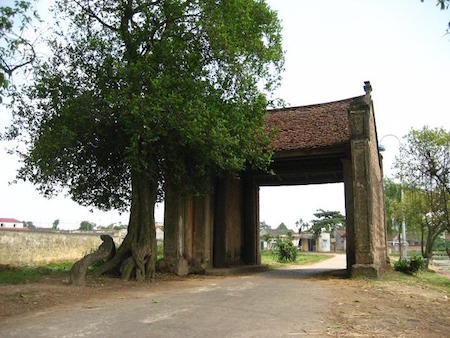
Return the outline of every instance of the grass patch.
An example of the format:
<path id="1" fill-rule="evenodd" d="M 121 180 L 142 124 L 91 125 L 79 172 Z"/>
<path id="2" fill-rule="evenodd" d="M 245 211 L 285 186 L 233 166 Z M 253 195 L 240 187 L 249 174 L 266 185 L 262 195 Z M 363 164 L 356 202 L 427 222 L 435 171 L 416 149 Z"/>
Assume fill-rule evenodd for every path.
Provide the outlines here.
<path id="1" fill-rule="evenodd" d="M 380 281 L 393 281 L 408 285 L 426 287 L 444 292 L 450 295 L 450 279 L 435 272 L 427 271 L 420 272 L 415 275 L 411 275 L 395 271 L 391 271 L 381 275 Z"/>
<path id="2" fill-rule="evenodd" d="M 307 264 L 314 263 L 328 259 L 332 257 L 331 255 L 327 254 L 318 253 L 310 252 L 298 252 L 295 262 L 281 263 L 277 261 L 273 251 L 269 250 L 261 250 L 261 263 L 266 264 L 271 268 L 279 268 L 284 266 L 295 265 L 303 265 Z"/>
<path id="3" fill-rule="evenodd" d="M 20 267 L 0 266 L 0 284 L 17 284 L 37 282 L 42 278 L 49 275 L 55 275 L 67 273 L 72 268 L 73 262 L 66 261 L 64 262 L 54 263 L 50 263 L 42 266 L 34 267 Z"/>

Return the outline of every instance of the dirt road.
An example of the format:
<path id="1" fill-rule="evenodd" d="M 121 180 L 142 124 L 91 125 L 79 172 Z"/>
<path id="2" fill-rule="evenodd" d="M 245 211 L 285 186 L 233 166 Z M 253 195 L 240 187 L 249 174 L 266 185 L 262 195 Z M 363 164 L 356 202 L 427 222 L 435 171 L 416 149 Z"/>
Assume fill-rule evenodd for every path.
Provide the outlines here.
<path id="1" fill-rule="evenodd" d="M 445 295 L 437 291 L 399 288 L 395 285 L 361 280 L 350 280 L 335 276 L 340 273 L 329 274 L 329 269 L 345 268 L 345 256 L 339 256 L 330 260 L 301 268 L 297 267 L 244 276 L 220 277 L 198 277 L 150 284 L 122 283 L 105 280 L 105 286 L 92 286 L 79 289 L 58 285 L 69 297 L 71 292 L 77 292 L 79 296 L 66 303 L 46 309 L 41 307 L 27 315 L 9 316 L 0 321 L 0 337 L 231 337 L 262 337 L 359 336 L 382 337 L 388 336 L 405 337 L 445 337 L 450 331 L 450 307 Z M 0 294 L 6 291 L 0 288 Z"/>

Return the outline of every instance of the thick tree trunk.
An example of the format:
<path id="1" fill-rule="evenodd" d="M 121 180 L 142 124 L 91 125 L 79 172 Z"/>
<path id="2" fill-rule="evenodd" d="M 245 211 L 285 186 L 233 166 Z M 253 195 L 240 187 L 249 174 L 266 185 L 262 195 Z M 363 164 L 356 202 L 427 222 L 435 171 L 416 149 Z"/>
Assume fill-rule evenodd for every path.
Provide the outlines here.
<path id="1" fill-rule="evenodd" d="M 428 230 L 425 248 L 425 252 L 424 256 L 425 260 L 425 267 L 424 267 L 427 271 L 430 262 L 432 258 L 433 253 L 433 249 L 432 247 L 436 236 L 435 236 Z"/>
<path id="2" fill-rule="evenodd" d="M 154 219 L 154 211 L 157 195 L 157 183 L 153 181 L 144 173 L 134 172 L 132 175 L 132 196 L 128 232 L 125 238 L 114 257 L 105 264 L 97 269 L 96 274 L 100 275 L 106 272 L 112 272 L 119 273 L 122 279 L 135 279 L 139 281 L 153 279 L 155 275 L 157 252 L 155 222 Z"/>

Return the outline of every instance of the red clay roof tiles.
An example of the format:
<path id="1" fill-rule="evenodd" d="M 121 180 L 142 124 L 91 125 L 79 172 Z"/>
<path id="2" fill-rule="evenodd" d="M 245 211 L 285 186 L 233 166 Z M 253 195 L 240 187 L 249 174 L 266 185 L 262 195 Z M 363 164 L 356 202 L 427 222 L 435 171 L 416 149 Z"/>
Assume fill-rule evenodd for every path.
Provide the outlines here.
<path id="1" fill-rule="evenodd" d="M 318 148 L 329 147 L 347 143 L 350 139 L 350 130 L 348 116 L 348 111 L 351 105 L 361 100 L 362 96 L 344 100 L 306 106 L 293 107 L 271 110 L 268 111 L 265 117 L 265 122 L 268 128 L 277 130 L 272 144 L 275 151 L 310 150 Z"/>

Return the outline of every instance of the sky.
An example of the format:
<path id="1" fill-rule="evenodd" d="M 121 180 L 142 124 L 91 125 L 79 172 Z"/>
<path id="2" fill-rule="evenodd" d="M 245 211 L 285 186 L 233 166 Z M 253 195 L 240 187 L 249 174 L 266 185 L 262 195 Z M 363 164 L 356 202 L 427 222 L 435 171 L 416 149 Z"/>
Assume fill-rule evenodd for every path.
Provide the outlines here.
<path id="1" fill-rule="evenodd" d="M 286 60 L 282 83 L 276 94 L 287 102 L 287 106 L 307 105 L 332 101 L 363 95 L 363 82 L 369 80 L 373 88 L 372 94 L 379 141 L 387 148 L 383 154 L 385 175 L 393 176 L 392 164 L 403 136 L 412 128 L 418 129 L 424 126 L 450 128 L 450 35 L 445 35 L 445 30 L 450 20 L 450 11 L 440 11 L 433 0 L 375 0 L 267 0 L 269 6 L 277 11 L 283 27 L 283 46 Z M 50 227 L 53 220 L 60 219 L 60 228 L 76 229 L 81 221 L 87 220 L 103 226 L 117 221 L 127 224 L 128 214 L 119 214 L 113 211 L 106 213 L 81 207 L 62 195 L 49 201 L 41 197 L 29 183 L 7 184 L 13 180 L 19 164 L 17 159 L 6 153 L 7 144 L 0 142 L 0 217 L 10 217 L 33 222 L 38 226 Z M 338 210 L 345 214 L 343 184 L 327 184 L 296 187 L 260 187 L 260 219 L 275 228 L 282 222 L 292 229 L 299 218 L 310 222 L 316 209 Z M 8 113 L 0 110 L 0 129 L 8 124 Z M 163 222 L 163 205 L 156 206 L 156 220 Z"/>

